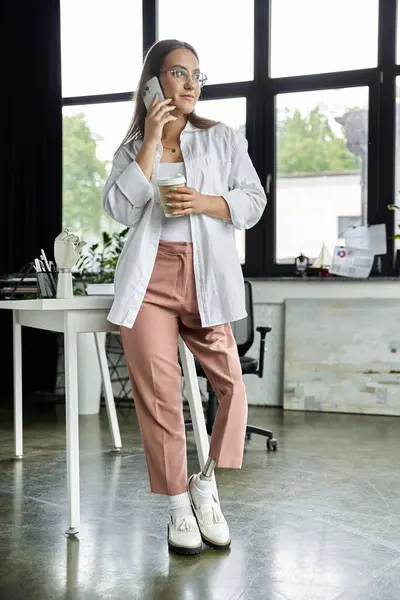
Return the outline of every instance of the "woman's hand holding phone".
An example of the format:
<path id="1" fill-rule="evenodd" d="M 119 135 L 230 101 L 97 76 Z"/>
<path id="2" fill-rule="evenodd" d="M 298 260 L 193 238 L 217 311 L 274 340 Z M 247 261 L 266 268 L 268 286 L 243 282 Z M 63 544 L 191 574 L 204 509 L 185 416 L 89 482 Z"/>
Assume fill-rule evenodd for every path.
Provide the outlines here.
<path id="1" fill-rule="evenodd" d="M 164 125 L 175 120 L 177 118 L 170 114 L 176 107 L 174 105 L 170 105 L 171 99 L 169 99 L 158 101 L 158 96 L 156 96 L 151 104 L 149 112 L 145 120 L 144 144 L 160 144 Z"/>
<path id="2" fill-rule="evenodd" d="M 145 120 L 145 127 L 143 144 L 136 157 L 136 162 L 149 182 L 151 179 L 155 154 L 157 145 L 161 142 L 161 137 L 164 125 L 169 122 L 177 119 L 170 114 L 176 107 L 170 105 L 171 99 L 163 100 L 159 102 L 156 96 L 152 103 L 148 114 Z"/>

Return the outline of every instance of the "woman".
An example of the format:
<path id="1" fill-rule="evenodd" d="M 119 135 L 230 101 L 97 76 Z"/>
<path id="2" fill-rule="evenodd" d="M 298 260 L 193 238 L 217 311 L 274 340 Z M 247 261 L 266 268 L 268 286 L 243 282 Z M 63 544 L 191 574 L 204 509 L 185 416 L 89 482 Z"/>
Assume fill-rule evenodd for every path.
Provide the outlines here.
<path id="1" fill-rule="evenodd" d="M 260 218 L 266 205 L 266 197 L 247 152 L 246 139 L 225 125 L 201 118 L 195 114 L 194 109 L 206 77 L 200 72 L 198 55 L 191 45 L 175 40 L 164 40 L 153 45 L 146 57 L 136 96 L 135 113 L 127 134 L 114 158 L 112 171 L 103 191 L 103 206 L 108 215 L 131 229 L 115 273 L 115 298 L 108 319 L 119 325 L 148 467 L 151 492 L 169 496 L 168 544 L 171 550 L 182 554 L 196 554 L 202 550 L 202 540 L 212 548 L 227 549 L 231 542 L 229 529 L 213 490 L 212 476 L 214 467 L 241 468 L 247 416 L 247 402 L 236 345 L 229 323 L 246 317 L 243 277 L 235 243 L 235 229 L 251 228 Z M 209 459 L 201 472 L 187 480 L 186 443 L 182 406 L 181 377 L 177 351 L 179 334 L 202 365 L 220 401 L 211 439 Z M 154 76 L 158 77 L 165 97 L 163 101 L 154 100 L 147 117 L 142 95 L 146 83 Z M 164 198 L 160 198 L 157 178 L 179 173 L 186 175 L 186 186 L 177 188 Z M 167 204 L 177 218 L 165 218 L 162 202 Z"/>

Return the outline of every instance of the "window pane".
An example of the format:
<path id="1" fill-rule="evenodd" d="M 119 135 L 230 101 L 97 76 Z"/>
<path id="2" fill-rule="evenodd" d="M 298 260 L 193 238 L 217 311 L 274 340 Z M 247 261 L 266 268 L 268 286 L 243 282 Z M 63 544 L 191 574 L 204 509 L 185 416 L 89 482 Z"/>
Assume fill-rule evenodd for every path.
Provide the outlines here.
<path id="1" fill-rule="evenodd" d="M 246 98 L 235 98 L 231 99 L 202 101 L 198 103 L 196 111 L 199 115 L 218 121 L 222 121 L 227 125 L 239 131 L 244 135 L 246 134 Z M 236 240 L 236 245 L 241 263 L 245 264 L 245 246 L 246 234 L 245 230 L 235 230 Z"/>
<path id="2" fill-rule="evenodd" d="M 377 67 L 378 15 L 379 0 L 272 0 L 271 77 L 279 77 Z"/>
<path id="3" fill-rule="evenodd" d="M 142 64 L 142 0 L 61 0 L 61 28 L 62 84 L 63 97 L 67 97 L 133 91 L 138 83 Z"/>
<path id="4" fill-rule="evenodd" d="M 246 135 L 246 98 L 233 98 L 229 99 L 199 101 L 195 111 L 201 116 L 206 117 L 217 121 L 221 121 L 227 125 L 239 131 L 244 135 Z"/>
<path id="5" fill-rule="evenodd" d="M 254 34 L 254 5 L 253 0 L 214 0 L 191 1 L 185 0 L 159 0 L 159 39 L 168 39 L 173 38 L 185 41 L 193 45 L 199 55 L 201 68 L 208 77 L 208 83 L 212 84 L 252 80 L 254 75 L 253 70 Z"/>
<path id="6" fill-rule="evenodd" d="M 117 231 L 122 228 L 107 216 L 102 209 L 101 192 L 110 171 L 113 155 L 127 131 L 133 111 L 133 104 L 129 102 L 82 106 L 64 107 L 63 112 L 63 226 L 80 235 L 89 243 L 93 243 L 101 238 L 101 231 Z"/>
<path id="7" fill-rule="evenodd" d="M 276 98 L 277 164 L 276 201 L 276 261 L 281 262 L 290 262 L 301 253 L 312 259 L 317 257 L 324 242 L 330 253 L 346 227 L 353 224 L 367 224 L 367 218 L 368 88 L 350 88 L 344 89 L 283 94 Z"/>
<path id="8" fill-rule="evenodd" d="M 395 166 L 395 192 L 394 203 L 400 206 L 400 77 L 396 77 L 396 143 Z M 395 210 L 393 214 L 395 226 L 395 233 L 396 235 L 400 234 L 400 210 Z M 400 250 L 400 239 L 395 239 L 395 249 L 396 251 Z M 399 262 L 396 258 L 396 264 Z"/>

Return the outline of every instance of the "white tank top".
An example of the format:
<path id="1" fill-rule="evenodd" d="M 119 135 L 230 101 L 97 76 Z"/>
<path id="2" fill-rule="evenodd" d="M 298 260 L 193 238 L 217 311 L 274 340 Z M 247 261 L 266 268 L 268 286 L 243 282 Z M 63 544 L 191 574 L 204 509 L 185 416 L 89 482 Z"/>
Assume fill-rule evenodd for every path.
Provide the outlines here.
<path id="1" fill-rule="evenodd" d="M 163 227 L 161 235 L 161 240 L 169 241 L 188 242 L 192 242 L 192 238 L 190 220 L 189 214 L 184 216 L 175 218 L 169 218 L 163 217 Z M 166 177 L 173 176 L 179 173 L 186 175 L 185 167 L 183 162 L 177 163 L 159 163 L 159 168 L 158 177 Z"/>

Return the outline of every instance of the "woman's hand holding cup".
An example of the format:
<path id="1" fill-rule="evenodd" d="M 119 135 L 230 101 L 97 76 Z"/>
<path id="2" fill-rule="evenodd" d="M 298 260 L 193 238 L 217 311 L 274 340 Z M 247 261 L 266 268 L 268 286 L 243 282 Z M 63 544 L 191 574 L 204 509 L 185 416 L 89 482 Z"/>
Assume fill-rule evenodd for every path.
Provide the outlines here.
<path id="1" fill-rule="evenodd" d="M 208 208 L 209 196 L 200 193 L 192 188 L 183 186 L 178 188 L 171 187 L 168 193 L 162 199 L 170 211 L 173 216 L 177 217 L 192 214 L 200 214 L 208 212 Z"/>

